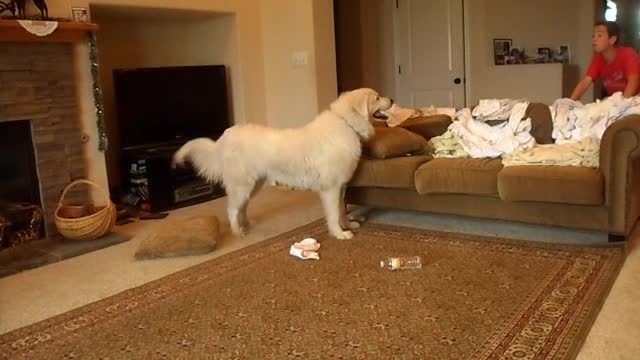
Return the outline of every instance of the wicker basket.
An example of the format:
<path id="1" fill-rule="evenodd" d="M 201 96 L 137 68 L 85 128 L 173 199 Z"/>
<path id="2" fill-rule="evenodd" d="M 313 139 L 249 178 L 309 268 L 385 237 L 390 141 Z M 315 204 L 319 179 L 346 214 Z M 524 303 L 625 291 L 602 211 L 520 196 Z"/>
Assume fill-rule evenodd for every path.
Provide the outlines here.
<path id="1" fill-rule="evenodd" d="M 107 194 L 99 185 L 87 180 L 76 180 L 68 185 L 64 190 L 59 201 L 55 214 L 55 223 L 60 234 L 69 239 L 76 240 L 94 240 L 110 232 L 115 224 L 116 220 L 116 206 L 110 200 Z M 63 205 L 64 198 L 69 190 L 79 184 L 87 184 L 99 189 L 107 201 L 107 205 L 95 207 L 91 204 L 80 206 L 73 206 Z"/>

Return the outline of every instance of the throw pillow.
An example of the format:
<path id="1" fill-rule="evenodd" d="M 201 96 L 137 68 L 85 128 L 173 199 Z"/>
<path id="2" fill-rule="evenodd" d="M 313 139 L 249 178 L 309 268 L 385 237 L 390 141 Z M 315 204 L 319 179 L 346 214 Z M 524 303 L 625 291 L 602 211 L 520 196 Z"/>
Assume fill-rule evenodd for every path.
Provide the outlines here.
<path id="1" fill-rule="evenodd" d="M 364 144 L 363 152 L 365 156 L 381 159 L 417 154 L 421 154 L 425 152 L 427 148 L 427 141 L 421 136 L 405 129 L 398 127 L 379 127 L 375 129 L 375 135 Z"/>
<path id="2" fill-rule="evenodd" d="M 447 130 L 452 121 L 450 116 L 446 115 L 434 115 L 422 117 L 411 118 L 404 121 L 398 126 L 420 135 L 427 140 L 437 136 L 443 135 Z"/>

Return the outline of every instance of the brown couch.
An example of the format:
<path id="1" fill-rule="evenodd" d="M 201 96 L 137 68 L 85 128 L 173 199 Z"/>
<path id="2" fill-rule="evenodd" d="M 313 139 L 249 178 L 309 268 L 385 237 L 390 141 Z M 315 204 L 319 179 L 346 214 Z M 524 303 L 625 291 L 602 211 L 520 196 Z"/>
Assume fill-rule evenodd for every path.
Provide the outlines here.
<path id="1" fill-rule="evenodd" d="M 407 149 L 409 141 L 406 133 L 418 134 L 424 145 L 429 138 L 444 133 L 451 121 L 449 116 L 439 116 L 411 119 L 398 128 L 376 127 L 376 136 L 366 144 L 363 157 L 346 193 L 346 203 L 379 208 L 406 209 L 565 227 L 606 231 L 611 241 L 622 241 L 629 235 L 640 211 L 640 116 L 634 115 L 616 121 L 605 131 L 600 147 L 600 167 L 596 169 L 570 166 L 503 166 L 500 159 L 434 158 L 418 149 Z M 552 122 L 548 106 L 533 102 L 526 111 L 532 122 L 532 134 L 539 144 L 551 143 Z M 394 153 L 389 150 L 396 146 L 403 148 Z"/>

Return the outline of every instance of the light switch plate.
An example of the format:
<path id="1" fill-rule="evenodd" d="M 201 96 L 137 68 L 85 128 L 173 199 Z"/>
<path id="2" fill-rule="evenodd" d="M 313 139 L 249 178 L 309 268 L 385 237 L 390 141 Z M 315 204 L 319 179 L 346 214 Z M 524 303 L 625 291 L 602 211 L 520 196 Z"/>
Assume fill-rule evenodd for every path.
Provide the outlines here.
<path id="1" fill-rule="evenodd" d="M 292 55 L 292 65 L 295 67 L 301 67 L 307 65 L 308 61 L 308 52 L 306 51 L 295 51 Z"/>

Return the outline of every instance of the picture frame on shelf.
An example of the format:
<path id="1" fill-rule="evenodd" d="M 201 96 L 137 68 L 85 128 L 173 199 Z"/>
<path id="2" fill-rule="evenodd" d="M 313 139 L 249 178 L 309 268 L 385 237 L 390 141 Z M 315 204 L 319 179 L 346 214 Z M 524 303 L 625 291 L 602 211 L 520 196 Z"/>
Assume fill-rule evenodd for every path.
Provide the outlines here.
<path id="1" fill-rule="evenodd" d="M 568 64 L 571 63 L 571 54 L 569 45 L 561 45 L 559 49 L 559 59 L 560 57 L 562 63 Z"/>
<path id="2" fill-rule="evenodd" d="M 90 22 L 88 10 L 86 7 L 72 7 L 72 18 L 74 22 L 81 23 L 88 23 Z"/>
<path id="3" fill-rule="evenodd" d="M 494 65 L 505 65 L 510 56 L 511 49 L 512 45 L 512 39 L 493 39 L 494 53 Z"/>
<path id="4" fill-rule="evenodd" d="M 538 48 L 537 51 L 538 55 L 542 58 L 543 62 L 549 62 L 552 60 L 551 57 L 552 55 L 551 50 L 552 49 L 544 47 L 546 48 Z"/>

